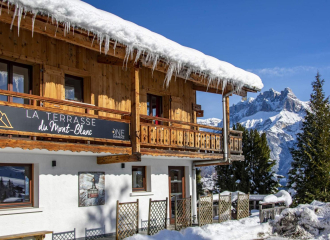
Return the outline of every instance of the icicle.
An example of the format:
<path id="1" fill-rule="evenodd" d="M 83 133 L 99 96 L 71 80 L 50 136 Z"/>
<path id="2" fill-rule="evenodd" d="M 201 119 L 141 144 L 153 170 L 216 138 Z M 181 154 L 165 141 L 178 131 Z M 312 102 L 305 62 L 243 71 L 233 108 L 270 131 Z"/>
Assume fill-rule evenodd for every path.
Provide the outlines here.
<path id="1" fill-rule="evenodd" d="M 56 19 L 57 26 L 55 32 L 55 38 L 56 36 L 59 24 L 57 20 Z"/>
<path id="2" fill-rule="evenodd" d="M 110 38 L 107 34 L 105 37 L 105 44 L 104 51 L 105 55 L 108 53 L 109 49 L 110 42 Z"/>
<path id="3" fill-rule="evenodd" d="M 170 63 L 170 64 L 167 71 L 164 82 L 164 85 L 166 85 L 166 89 L 168 87 L 170 82 L 173 75 L 173 73 L 175 69 L 175 65 L 174 63 Z"/>
<path id="4" fill-rule="evenodd" d="M 18 8 L 17 10 L 18 6 L 16 4 L 14 14 L 13 13 L 13 18 L 11 24 L 10 30 L 12 30 L 13 25 L 15 18 L 17 14 Z"/>
<path id="5" fill-rule="evenodd" d="M 134 63 L 137 63 L 141 55 L 141 51 L 139 48 L 137 51 L 136 57 L 134 61 Z"/>
<path id="6" fill-rule="evenodd" d="M 95 33 L 92 41 L 91 48 L 93 45 L 93 43 L 95 39 Z"/>
<path id="7" fill-rule="evenodd" d="M 1 3 L 0 10 L 0 15 L 1 17 L 2 9 L 2 5 Z M 1 2 L 2 2 L 2 1 L 1 0 Z"/>
<path id="8" fill-rule="evenodd" d="M 75 26 L 73 26 L 73 35 L 74 37 L 74 32 Z"/>
<path id="9" fill-rule="evenodd" d="M 114 54 L 115 56 L 115 51 L 117 43 L 117 40 L 115 40 L 114 47 L 113 46 Z"/>
<path id="10" fill-rule="evenodd" d="M 34 34 L 34 25 L 35 25 L 35 19 L 36 19 L 36 16 L 37 14 L 35 13 L 33 14 L 33 17 L 32 17 L 32 38 L 33 38 L 33 34 Z M 55 33 L 55 34 L 57 34 Z M 56 35 L 55 36 L 56 36 Z"/>
<path id="11" fill-rule="evenodd" d="M 8 12 L 8 16 L 10 12 L 10 3 L 8 2 L 7 6 Z"/>

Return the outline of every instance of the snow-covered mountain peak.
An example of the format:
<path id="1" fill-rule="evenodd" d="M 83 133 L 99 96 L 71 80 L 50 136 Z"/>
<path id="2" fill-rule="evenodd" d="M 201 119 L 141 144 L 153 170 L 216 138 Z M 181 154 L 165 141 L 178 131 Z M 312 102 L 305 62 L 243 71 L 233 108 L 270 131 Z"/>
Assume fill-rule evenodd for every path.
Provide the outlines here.
<path id="1" fill-rule="evenodd" d="M 247 101 L 237 103 L 230 107 L 230 121 L 231 125 L 238 123 L 240 123 L 247 128 L 257 129 L 262 132 L 266 132 L 269 145 L 271 149 L 271 158 L 278 161 L 276 168 L 277 173 L 286 176 L 291 164 L 292 159 L 289 148 L 294 146 L 296 139 L 296 134 L 300 131 L 302 122 L 306 112 L 309 107 L 308 102 L 305 102 L 298 99 L 290 88 L 286 88 L 280 92 L 277 91 L 271 88 L 267 91 L 260 93 L 255 99 L 251 98 Z M 205 124 L 214 124 L 218 121 L 218 126 L 222 126 L 221 120 L 218 118 L 216 122 L 214 118 L 201 120 Z"/>

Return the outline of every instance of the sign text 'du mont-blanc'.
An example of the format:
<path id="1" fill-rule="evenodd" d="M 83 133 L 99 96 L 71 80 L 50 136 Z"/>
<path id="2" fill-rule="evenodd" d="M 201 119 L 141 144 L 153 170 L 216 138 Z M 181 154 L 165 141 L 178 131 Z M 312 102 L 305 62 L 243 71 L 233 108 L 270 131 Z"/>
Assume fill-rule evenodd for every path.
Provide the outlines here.
<path id="1" fill-rule="evenodd" d="M 74 136 L 111 139 L 124 140 L 129 140 L 129 124 L 120 122 L 110 121 L 94 118 L 63 114 L 30 109 L 5 106 L 0 106 L 0 129 L 27 132 L 33 132 L 55 134 Z"/>

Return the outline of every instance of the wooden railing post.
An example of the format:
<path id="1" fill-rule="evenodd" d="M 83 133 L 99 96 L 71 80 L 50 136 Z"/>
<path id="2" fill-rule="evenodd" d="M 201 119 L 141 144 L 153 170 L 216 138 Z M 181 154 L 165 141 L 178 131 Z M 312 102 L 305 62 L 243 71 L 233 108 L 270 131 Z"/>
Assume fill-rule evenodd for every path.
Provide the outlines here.
<path id="1" fill-rule="evenodd" d="M 132 95 L 131 100 L 131 133 L 132 153 L 136 153 L 140 152 L 140 111 L 139 90 L 139 64 L 134 64 L 134 65 L 131 69 L 131 91 Z"/>
<path id="2" fill-rule="evenodd" d="M 228 150 L 227 155 L 229 159 L 231 155 L 230 152 L 231 154 L 231 148 L 230 144 L 231 140 L 230 135 L 230 115 L 229 100 L 229 96 L 226 97 L 226 103 L 225 101 L 226 107 L 226 111 L 227 127 L 227 132 L 225 133 L 228 137 L 227 138 L 228 145 L 227 150 Z"/>

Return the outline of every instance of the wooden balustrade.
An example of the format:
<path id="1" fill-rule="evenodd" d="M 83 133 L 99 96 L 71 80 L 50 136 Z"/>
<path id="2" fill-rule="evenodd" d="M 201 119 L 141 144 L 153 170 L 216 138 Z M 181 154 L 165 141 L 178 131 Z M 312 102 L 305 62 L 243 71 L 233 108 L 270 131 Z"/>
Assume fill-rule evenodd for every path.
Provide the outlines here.
<path id="1" fill-rule="evenodd" d="M 223 141 L 222 128 L 191 123 L 151 116 L 141 115 L 141 147 L 152 147 L 174 149 L 181 149 L 195 151 L 201 150 L 206 152 L 219 153 L 223 152 Z M 234 154 L 242 154 L 242 132 L 233 130 L 230 130 L 230 151 Z M 214 132 L 201 131 L 199 128 L 208 129 L 212 129 Z M 157 125 L 152 123 L 152 121 L 160 122 L 164 125 Z M 171 124 L 175 124 L 175 126 L 171 126 Z M 168 125 L 164 124 L 168 123 Z"/>
<path id="2" fill-rule="evenodd" d="M 144 115 L 140 115 L 141 120 L 140 129 L 140 137 L 141 147 L 174 150 L 197 151 L 204 151 L 207 153 L 223 153 L 223 129 L 218 127 L 209 126 L 193 123 L 163 118 Z M 29 94 L 15 92 L 4 90 L 0 90 L 0 95 L 25 99 L 29 99 L 28 104 L 23 104 L 11 102 L 0 101 L 0 105 L 45 111 L 49 112 L 81 116 L 106 120 L 130 123 L 130 112 L 123 111 L 94 106 L 94 105 L 71 101 L 61 100 Z M 0 134 L 10 134 L 30 136 L 36 141 L 36 138 L 44 140 L 65 139 L 65 141 L 71 140 L 75 141 L 84 140 L 89 144 L 92 142 L 97 144 L 104 143 L 125 144 L 123 145 L 131 144 L 131 141 L 125 141 L 106 139 L 83 138 L 61 135 L 39 133 L 21 132 L 0 129 Z M 232 154 L 242 154 L 242 132 L 231 130 L 229 140 L 229 149 Z M 77 112 L 63 109 L 60 106 L 69 106 L 78 109 Z M 101 116 L 101 112 L 109 114 L 116 117 Z M 153 124 L 157 121 L 160 125 Z M 212 131 L 204 131 L 208 129 Z"/>

